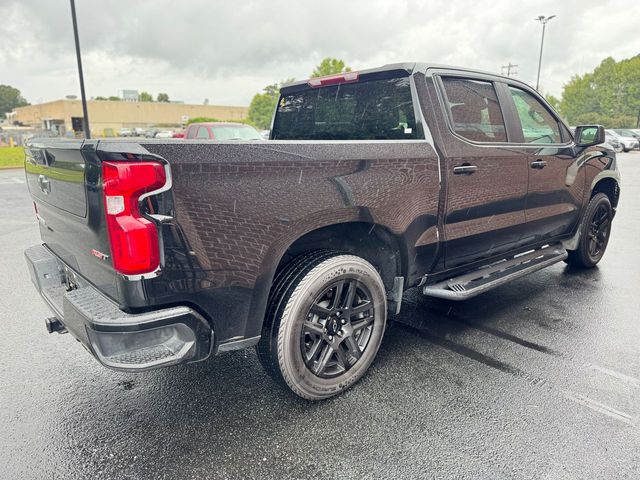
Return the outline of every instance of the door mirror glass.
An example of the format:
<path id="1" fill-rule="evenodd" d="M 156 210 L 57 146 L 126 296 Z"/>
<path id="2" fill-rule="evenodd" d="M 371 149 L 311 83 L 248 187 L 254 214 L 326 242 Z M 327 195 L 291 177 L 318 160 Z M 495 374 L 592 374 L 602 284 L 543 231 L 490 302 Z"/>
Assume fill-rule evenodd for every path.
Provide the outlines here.
<path id="1" fill-rule="evenodd" d="M 597 125 L 584 125 L 576 127 L 575 133 L 576 143 L 577 146 L 585 147 L 600 144 L 605 141 L 605 136 L 604 127 Z"/>

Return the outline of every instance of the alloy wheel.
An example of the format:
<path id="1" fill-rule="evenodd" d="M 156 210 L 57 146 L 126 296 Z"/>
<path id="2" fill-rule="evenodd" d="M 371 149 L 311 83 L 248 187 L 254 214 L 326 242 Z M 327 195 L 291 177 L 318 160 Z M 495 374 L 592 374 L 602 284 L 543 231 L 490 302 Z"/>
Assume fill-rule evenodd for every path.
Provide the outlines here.
<path id="1" fill-rule="evenodd" d="M 603 252 L 607 242 L 611 223 L 610 218 L 609 211 L 606 205 L 599 205 L 595 211 L 590 222 L 588 232 L 589 241 L 588 244 L 588 250 L 589 254 L 592 258 L 596 258 Z"/>
<path id="2" fill-rule="evenodd" d="M 362 356 L 369 343 L 375 319 L 375 311 L 370 292 L 365 285 L 354 278 L 346 278 L 331 284 L 315 298 L 303 324 L 300 346 L 304 363 L 313 374 L 321 378 L 330 378 L 338 376 L 352 368 Z"/>

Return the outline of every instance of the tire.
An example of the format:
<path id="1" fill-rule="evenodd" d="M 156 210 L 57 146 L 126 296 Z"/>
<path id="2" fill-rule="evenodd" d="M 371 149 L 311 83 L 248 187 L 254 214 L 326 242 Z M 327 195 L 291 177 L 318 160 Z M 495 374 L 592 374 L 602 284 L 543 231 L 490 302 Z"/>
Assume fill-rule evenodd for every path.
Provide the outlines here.
<path id="1" fill-rule="evenodd" d="M 568 250 L 568 256 L 565 262 L 572 266 L 583 268 L 592 268 L 601 260 L 606 250 L 610 235 L 613 216 L 613 212 L 610 201 L 606 194 L 599 193 L 592 197 L 588 205 L 580 226 L 580 236 L 577 250 Z"/>
<path id="2" fill-rule="evenodd" d="M 341 393 L 357 382 L 366 372 L 375 358 L 385 330 L 387 309 L 384 284 L 375 268 L 361 257 L 330 251 L 312 251 L 299 256 L 280 272 L 272 287 L 267 316 L 260 341 L 255 348 L 261 363 L 272 377 L 289 388 L 297 395 L 308 400 L 322 400 Z"/>

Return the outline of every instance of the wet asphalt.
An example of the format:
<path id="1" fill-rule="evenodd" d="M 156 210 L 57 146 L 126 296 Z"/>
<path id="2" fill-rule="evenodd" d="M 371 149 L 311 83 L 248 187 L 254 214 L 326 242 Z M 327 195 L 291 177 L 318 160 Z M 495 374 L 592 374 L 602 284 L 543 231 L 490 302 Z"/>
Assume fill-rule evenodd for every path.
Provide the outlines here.
<path id="1" fill-rule="evenodd" d="M 368 478 L 640 478 L 640 217 L 636 208 L 640 199 L 640 152 L 618 155 L 623 178 L 622 196 L 607 253 L 597 269 L 579 272 L 558 264 L 461 304 L 425 298 L 416 291 L 407 291 L 402 314 L 391 324 L 373 367 L 361 382 L 340 397 L 320 403 L 306 403 L 273 383 L 262 370 L 252 350 L 231 353 L 203 363 L 138 374 L 112 372 L 101 367 L 68 335 L 46 334 L 43 319 L 51 315 L 31 285 L 21 252 L 39 241 L 36 221 L 21 170 L 0 170 L 0 448 L 0 479 L 33 479 Z"/>

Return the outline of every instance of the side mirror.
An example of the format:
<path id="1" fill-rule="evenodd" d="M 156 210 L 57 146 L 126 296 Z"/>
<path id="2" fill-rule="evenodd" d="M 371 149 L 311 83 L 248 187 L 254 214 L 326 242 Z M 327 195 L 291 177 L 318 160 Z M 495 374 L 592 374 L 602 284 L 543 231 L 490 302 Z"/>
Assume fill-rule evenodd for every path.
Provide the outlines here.
<path id="1" fill-rule="evenodd" d="M 604 127 L 599 125 L 583 125 L 581 126 L 577 126 L 575 132 L 575 142 L 577 146 L 586 147 L 600 144 L 605 142 L 605 134 Z"/>

